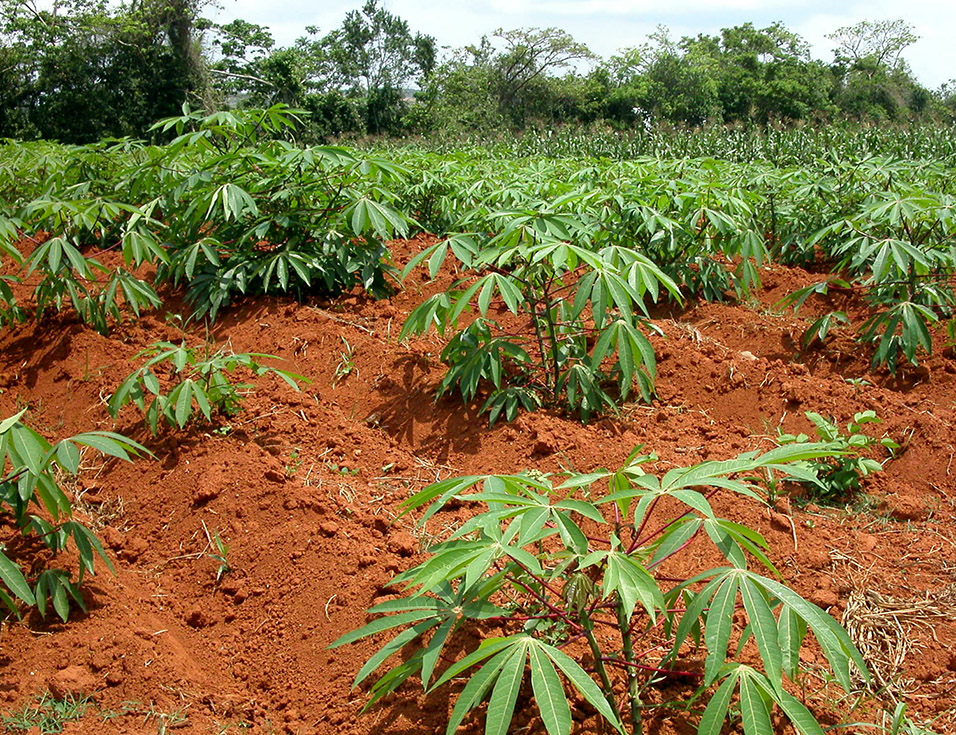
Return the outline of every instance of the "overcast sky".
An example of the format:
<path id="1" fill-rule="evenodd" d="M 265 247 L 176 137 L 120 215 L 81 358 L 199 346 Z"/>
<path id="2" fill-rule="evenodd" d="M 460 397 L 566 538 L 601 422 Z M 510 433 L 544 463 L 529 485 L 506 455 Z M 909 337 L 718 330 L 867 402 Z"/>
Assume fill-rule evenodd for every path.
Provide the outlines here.
<path id="1" fill-rule="evenodd" d="M 817 0 L 525 0 L 384 0 L 385 8 L 407 20 L 412 30 L 434 35 L 440 46 L 457 47 L 478 42 L 483 34 L 491 35 L 496 28 L 555 27 L 564 29 L 605 59 L 622 47 L 641 45 L 659 24 L 669 27 L 673 38 L 702 33 L 715 34 L 722 28 L 750 22 L 762 28 L 779 20 L 809 43 L 815 58 L 831 61 L 833 44 L 825 36 L 838 28 L 865 20 L 903 19 L 912 25 L 920 39 L 902 54 L 921 83 L 932 89 L 956 77 L 956 3 L 952 0 Z M 279 45 L 287 45 L 303 34 L 306 25 L 316 25 L 323 34 L 339 26 L 346 12 L 363 4 L 364 0 L 334 3 L 311 0 L 287 0 L 267 3 L 260 0 L 220 0 L 223 8 L 213 17 L 221 23 L 238 17 L 270 28 Z"/>

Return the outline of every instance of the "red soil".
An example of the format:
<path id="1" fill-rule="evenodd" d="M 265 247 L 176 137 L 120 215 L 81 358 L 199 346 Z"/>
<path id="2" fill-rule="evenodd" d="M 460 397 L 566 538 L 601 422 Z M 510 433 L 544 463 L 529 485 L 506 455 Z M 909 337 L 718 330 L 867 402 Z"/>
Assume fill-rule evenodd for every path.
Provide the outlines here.
<path id="1" fill-rule="evenodd" d="M 873 409 L 885 422 L 875 428 L 904 445 L 901 455 L 865 481 L 866 503 L 854 510 L 800 507 L 783 498 L 773 510 L 731 500 L 716 503 L 719 513 L 759 529 L 771 543 L 774 564 L 798 591 L 839 618 L 854 592 L 877 592 L 885 598 L 923 598 L 956 582 L 955 467 L 956 362 L 937 334 L 937 353 L 898 379 L 869 371 L 868 355 L 844 332 L 824 349 L 801 353 L 798 338 L 814 313 L 834 308 L 818 299 L 796 317 L 766 308 L 817 276 L 774 266 L 753 305 L 699 304 L 658 315 L 659 395 L 652 405 L 629 404 L 619 416 L 582 423 L 543 411 L 489 428 L 486 419 L 454 398 L 432 401 L 442 370 L 439 337 L 396 341 L 404 316 L 434 289 L 419 271 L 393 299 L 375 302 L 356 296 L 328 304 L 252 298 L 228 310 L 212 328 L 212 338 L 239 351 L 280 355 L 283 367 L 313 379 L 299 394 L 271 375 L 257 381 L 239 414 L 221 424 L 149 435 L 134 408 L 112 422 L 103 401 L 137 365 L 134 355 L 155 341 L 184 339 L 174 321 L 160 313 L 124 323 L 104 338 L 65 314 L 0 333 L 0 419 L 29 404 L 28 423 L 51 439 L 93 429 L 116 430 L 145 443 L 157 456 L 132 463 L 91 461 L 74 489 L 85 521 L 96 525 L 116 565 L 115 576 L 104 569 L 85 586 L 90 613 L 76 612 L 67 625 L 31 614 L 22 622 L 7 619 L 0 632 L 0 711 L 7 714 L 48 689 L 88 691 L 109 720 L 90 715 L 66 731 L 99 733 L 222 732 L 427 735 L 442 731 L 452 702 L 446 693 L 423 697 L 411 687 L 360 717 L 365 695 L 350 684 L 375 642 L 327 650 L 329 642 L 366 622 L 366 608 L 391 591 L 389 579 L 419 560 L 424 539 L 443 530 L 441 513 L 421 533 L 410 516 L 398 518 L 398 504 L 425 484 L 455 474 L 614 467 L 638 444 L 658 453 L 660 469 L 772 447 L 777 431 L 810 431 L 802 412 L 812 410 L 846 423 L 858 411 Z M 956 731 L 956 622 L 950 615 L 904 628 L 912 647 L 899 674 L 910 713 L 942 733 Z M 805 701 L 830 724 L 874 717 L 874 701 L 853 712 L 856 701 L 811 674 Z M 649 733 L 692 733 L 694 717 L 666 708 L 653 715 Z M 218 582 L 204 527 L 227 541 L 232 572 Z M 394 243 L 400 265 L 423 244 Z M 184 333 L 188 344 L 200 344 L 206 333 L 197 325 Z M 581 721 L 581 732 L 604 731 L 592 716 Z M 187 311 L 173 294 L 163 294 L 172 313 Z M 523 718 L 533 734 L 545 731 L 536 718 Z M 847 298 L 840 306 L 859 317 L 859 305 Z M 822 670 L 811 648 L 806 665 Z M 350 349 L 351 371 L 341 375 Z"/>

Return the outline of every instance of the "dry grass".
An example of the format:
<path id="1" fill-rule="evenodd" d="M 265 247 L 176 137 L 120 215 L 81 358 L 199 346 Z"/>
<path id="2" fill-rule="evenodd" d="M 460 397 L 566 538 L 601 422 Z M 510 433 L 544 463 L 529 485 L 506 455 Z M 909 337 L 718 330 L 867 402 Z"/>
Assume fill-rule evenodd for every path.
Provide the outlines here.
<path id="1" fill-rule="evenodd" d="M 921 597 L 902 599 L 882 595 L 874 590 L 854 591 L 850 596 L 842 618 L 842 623 L 867 663 L 874 680 L 874 687 L 886 692 L 893 700 L 915 690 L 915 680 L 903 676 L 905 665 L 911 654 L 920 652 L 912 634 L 916 628 L 932 628 L 934 620 L 953 617 L 956 613 L 956 583 L 936 592 L 927 592 Z"/>

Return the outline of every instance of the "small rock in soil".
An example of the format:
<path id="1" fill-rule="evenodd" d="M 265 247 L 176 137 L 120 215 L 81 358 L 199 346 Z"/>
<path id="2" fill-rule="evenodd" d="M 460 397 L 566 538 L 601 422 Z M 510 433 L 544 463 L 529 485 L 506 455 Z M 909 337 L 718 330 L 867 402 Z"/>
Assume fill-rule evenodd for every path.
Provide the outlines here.
<path id="1" fill-rule="evenodd" d="M 286 480 L 286 476 L 281 472 L 275 469 L 269 469 L 264 474 L 265 479 L 278 484 L 283 484 Z"/>
<path id="2" fill-rule="evenodd" d="M 86 667 L 75 665 L 62 669 L 49 677 L 46 682 L 48 689 L 54 698 L 61 700 L 68 697 L 79 698 L 91 695 L 98 689 L 98 681 Z"/>
<path id="3" fill-rule="evenodd" d="M 839 603 L 839 597 L 833 590 L 817 589 L 808 597 L 809 601 L 822 608 L 825 609 L 835 606 Z"/>
<path id="4" fill-rule="evenodd" d="M 133 538 L 128 542 L 120 553 L 120 556 L 127 561 L 132 562 L 136 561 L 141 555 L 147 551 L 148 545 L 145 539 L 141 538 Z"/>
<path id="5" fill-rule="evenodd" d="M 319 531 L 322 536 L 328 537 L 332 537 L 336 535 L 339 529 L 339 525 L 333 521 L 325 521 L 319 525 Z"/>
<path id="6" fill-rule="evenodd" d="M 197 607 L 191 609 L 187 614 L 185 618 L 186 623 L 191 627 L 196 628 L 202 628 L 207 627 L 214 622 L 210 616 L 205 611 Z"/>
<path id="7" fill-rule="evenodd" d="M 889 510 L 891 517 L 897 520 L 904 521 L 916 521 L 925 520 L 928 515 L 928 510 L 925 504 L 920 498 L 907 495 L 896 495 L 888 499 Z"/>
<path id="8" fill-rule="evenodd" d="M 417 542 L 413 536 L 406 532 L 396 532 L 389 538 L 387 546 L 390 551 L 404 557 L 412 556 L 416 553 L 418 546 Z"/>

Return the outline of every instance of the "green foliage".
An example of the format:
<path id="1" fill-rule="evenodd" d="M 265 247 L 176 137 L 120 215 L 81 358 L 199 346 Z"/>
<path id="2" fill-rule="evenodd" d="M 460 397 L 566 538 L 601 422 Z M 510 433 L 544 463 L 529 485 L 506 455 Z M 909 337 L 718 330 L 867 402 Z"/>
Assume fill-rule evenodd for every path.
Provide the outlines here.
<path id="1" fill-rule="evenodd" d="M 233 571 L 233 567 L 229 561 L 228 556 L 230 545 L 223 540 L 219 531 L 215 530 L 211 534 L 203 522 L 203 527 L 206 535 L 210 550 L 207 554 L 208 557 L 217 563 L 216 581 L 217 585 L 225 575 Z"/>
<path id="2" fill-rule="evenodd" d="M 897 702 L 892 712 L 884 711 L 883 722 L 883 731 L 888 735 L 940 735 L 936 731 L 918 723 L 911 719 L 907 713 L 907 705 L 902 702 Z"/>
<path id="3" fill-rule="evenodd" d="M 823 504 L 832 504 L 843 501 L 860 489 L 862 479 L 871 473 L 881 471 L 884 463 L 860 454 L 878 444 L 892 453 L 900 447 L 895 441 L 886 436 L 878 440 L 864 433 L 861 428 L 868 424 L 881 423 L 873 410 L 856 413 L 846 427 L 846 434 L 842 434 L 837 423 L 813 412 L 805 412 L 805 416 L 813 425 L 819 441 L 827 443 L 840 451 L 840 455 L 813 460 L 805 464 L 813 472 L 813 479 L 791 478 L 808 489 L 807 501 Z M 806 443 L 810 438 L 805 434 L 780 434 L 776 441 L 781 445 Z"/>
<path id="4" fill-rule="evenodd" d="M 482 408 L 493 422 L 501 415 L 511 421 L 519 410 L 544 405 L 570 410 L 586 421 L 591 414 L 614 409 L 618 399 L 625 401 L 635 386 L 643 400 L 651 400 L 656 372 L 655 352 L 645 333 L 651 330 L 644 299 L 657 300 L 662 290 L 678 300 L 678 286 L 649 259 L 634 250 L 613 245 L 596 246 L 584 222 L 551 208 L 504 212 L 493 214 L 499 233 L 479 246 L 479 235 L 458 235 L 427 248 L 408 263 L 404 276 L 426 260 L 433 278 L 450 252 L 463 264 L 480 274 L 460 281 L 449 291 L 426 300 L 409 315 L 399 338 L 436 328 L 439 333 L 455 332 L 441 356 L 449 368 L 439 388 L 439 396 L 455 388 L 470 403 L 486 387 L 491 390 Z M 478 317 L 464 328 L 458 327 L 460 317 L 477 307 Z M 504 321 L 506 313 L 522 321 L 518 327 Z M 617 397 L 607 392 L 615 384 Z"/>
<path id="5" fill-rule="evenodd" d="M 407 22 L 380 5 L 378 0 L 367 0 L 360 9 L 347 12 L 340 28 L 333 31 L 322 40 L 322 49 L 329 62 L 329 88 L 349 89 L 356 95 L 365 96 L 366 128 L 372 134 L 400 132 L 400 111 L 402 107 L 401 89 L 429 75 L 434 66 L 437 50 L 435 38 L 421 33 L 412 33 Z"/>
<path id="6" fill-rule="evenodd" d="M 158 425 L 161 418 L 171 427 L 183 429 L 199 413 L 206 422 L 212 422 L 214 413 L 229 417 L 240 411 L 242 397 L 240 391 L 253 386 L 231 381 L 229 374 L 242 367 L 257 376 L 274 373 L 294 389 L 298 391 L 297 381 L 309 382 L 307 378 L 284 370 L 260 364 L 260 359 L 279 359 L 272 355 L 257 353 L 234 353 L 221 350 L 210 352 L 208 345 L 187 348 L 184 342 L 179 345 L 159 341 L 136 357 L 148 357 L 145 363 L 125 379 L 108 400 L 108 411 L 115 419 L 124 406 L 131 403 L 144 412 L 144 420 L 154 435 L 158 433 Z M 169 379 L 161 381 L 155 370 L 168 374 Z"/>
<path id="7" fill-rule="evenodd" d="M 173 113 L 192 91 L 203 95 L 198 40 L 194 27 L 199 4 L 185 0 L 167 3 L 134 3 L 113 5 L 95 0 L 58 0 L 39 6 L 17 0 L 3 0 L 0 24 L 3 42 L 0 48 L 0 137 L 47 138 L 72 143 L 88 143 L 107 137 L 142 136 L 153 121 Z"/>
<path id="8" fill-rule="evenodd" d="M 38 322 L 51 309 L 61 312 L 70 304 L 79 318 L 103 334 L 109 333 L 111 322 L 121 321 L 125 309 L 138 316 L 142 311 L 158 307 L 161 301 L 152 286 L 130 271 L 143 264 L 165 260 L 166 255 L 155 233 L 162 225 L 151 216 L 153 208 L 143 209 L 99 192 L 112 186 L 101 177 L 116 173 L 85 170 L 76 173 L 94 178 L 55 190 L 53 182 L 47 182 L 44 192 L 19 209 L 13 224 L 0 228 L 0 250 L 22 264 L 25 277 L 40 275 L 33 291 Z M 8 305 L 0 311 L 0 324 L 12 324 L 26 318 L 26 310 L 17 306 L 8 285 L 0 281 L 0 300 Z M 89 251 L 104 251 L 121 250 L 126 268 L 106 269 Z M 34 233 L 33 241 L 38 243 L 28 258 L 22 259 L 14 245 L 23 230 Z M 74 175 L 57 163 L 50 179 Z M 39 243 L 39 233 L 53 233 Z"/>
<path id="9" fill-rule="evenodd" d="M 426 508 L 420 524 L 453 501 L 481 504 L 481 510 L 428 552 L 428 559 L 394 579 L 406 596 L 373 606 L 371 623 L 334 641 L 332 648 L 390 631 L 392 636 L 357 672 L 356 686 L 386 667 L 370 690 L 369 706 L 414 676 L 430 692 L 456 679 L 465 678 L 446 731 L 449 735 L 486 700 L 485 733 L 506 733 L 529 669 L 534 703 L 549 735 L 566 735 L 572 730 L 566 685 L 585 699 L 614 730 L 641 733 L 645 690 L 658 674 L 701 678 L 696 698 L 712 692 L 699 724 L 699 733 L 716 735 L 734 711 L 739 711 L 745 735 L 764 735 L 772 731 L 771 712 L 777 706 L 802 735 L 817 735 L 823 731 L 810 711 L 787 690 L 786 683 L 800 681 L 799 650 L 811 630 L 840 685 L 849 692 L 854 669 L 866 677 L 864 660 L 835 620 L 779 582 L 748 570 L 748 558 L 772 570 L 766 541 L 753 530 L 715 515 L 710 500 L 720 490 L 760 501 L 755 476 L 795 476 L 811 481 L 814 471 L 805 463 L 843 454 L 837 443 L 785 445 L 764 454 L 751 452 L 728 461 L 712 461 L 655 475 L 645 469 L 656 457 L 633 452 L 622 469 L 546 476 L 535 474 L 453 477 L 425 488 L 405 503 L 406 512 Z M 712 544 L 728 564 L 676 581 L 669 575 L 669 559 L 698 553 L 697 544 Z M 491 621 L 504 633 L 457 657 L 460 631 Z M 703 675 L 681 670 L 679 651 L 686 642 L 706 648 Z M 747 641 L 752 641 L 758 667 L 735 660 Z M 402 650 L 405 655 L 390 667 L 387 661 Z"/>
<path id="10" fill-rule="evenodd" d="M 874 348 L 872 363 L 874 367 L 884 365 L 896 375 L 902 359 L 917 366 L 920 353 L 932 351 L 931 330 L 942 316 L 952 314 L 956 296 L 952 283 L 956 267 L 956 252 L 952 244 L 956 234 L 956 200 L 950 195 L 924 189 L 902 182 L 891 190 L 871 192 L 860 204 L 857 213 L 839 220 L 819 230 L 808 242 L 809 246 L 824 247 L 835 261 L 834 271 L 851 275 L 855 285 L 864 289 L 872 311 L 859 329 L 858 339 Z M 825 294 L 831 285 L 850 286 L 845 280 L 831 279 L 827 284 L 814 284 L 792 294 L 780 303 L 792 303 L 797 310 L 812 293 Z M 825 340 L 832 314 L 814 322 L 803 341 Z M 892 167 L 888 173 L 891 178 L 895 172 Z"/>
<path id="11" fill-rule="evenodd" d="M 82 448 L 90 448 L 101 454 L 130 461 L 132 456 L 149 453 L 144 447 L 118 434 L 98 431 L 78 434 L 52 444 L 22 422 L 25 410 L 0 422 L 0 511 L 19 531 L 25 543 L 42 545 L 54 557 L 73 543 L 79 556 L 79 569 L 75 581 L 67 569 L 47 568 L 34 577 L 26 575 L 9 553 L 10 549 L 0 549 L 0 602 L 18 617 L 22 605 L 33 606 L 45 617 L 50 603 L 61 620 L 67 620 L 72 602 L 86 611 L 80 587 L 86 574 L 93 574 L 96 556 L 112 569 L 101 543 L 88 527 L 72 518 L 72 502 L 61 486 L 63 477 L 77 475 L 80 469 Z M 30 513 L 34 506 L 42 515 Z"/>
<path id="12" fill-rule="evenodd" d="M 358 286 L 378 297 L 389 293 L 394 271 L 384 241 L 407 234 L 410 220 L 393 207 L 389 186 L 404 177 L 404 170 L 382 158 L 361 155 L 342 147 L 302 148 L 286 141 L 263 139 L 295 134 L 299 113 L 279 104 L 266 110 L 245 110 L 208 116 L 188 112 L 157 124 L 158 129 L 178 132 L 158 165 L 188 172 L 170 183 L 170 192 L 157 200 L 167 220 L 168 263 L 161 264 L 156 278 L 188 285 L 187 299 L 195 305 L 195 314 L 215 319 L 222 307 L 241 294 L 290 293 L 301 296 L 314 292 L 333 297 Z"/>
<path id="13" fill-rule="evenodd" d="M 35 704 L 26 704 L 21 709 L 0 716 L 0 720 L 8 731 L 37 731 L 42 735 L 60 733 L 63 729 L 64 724 L 81 720 L 89 711 L 94 704 L 90 696 L 76 697 L 68 693 L 64 699 L 56 699 L 49 692 L 37 696 Z"/>

